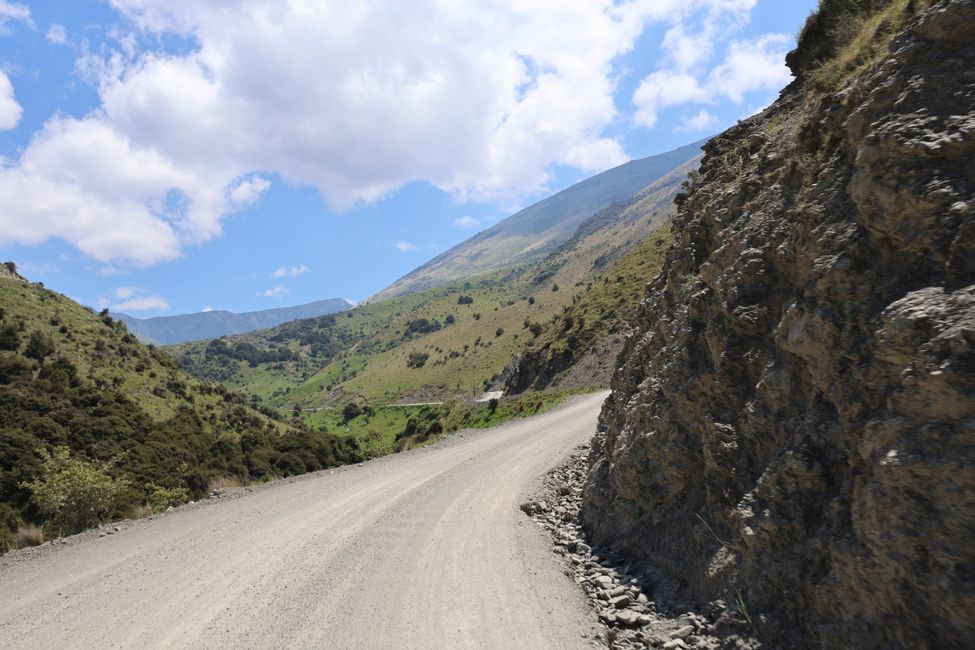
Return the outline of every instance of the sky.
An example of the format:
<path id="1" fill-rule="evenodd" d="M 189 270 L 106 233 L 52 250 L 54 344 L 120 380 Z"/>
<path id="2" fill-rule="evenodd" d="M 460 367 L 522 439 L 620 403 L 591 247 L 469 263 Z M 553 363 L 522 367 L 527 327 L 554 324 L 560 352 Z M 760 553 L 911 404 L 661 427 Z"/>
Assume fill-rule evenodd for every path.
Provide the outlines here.
<path id="1" fill-rule="evenodd" d="M 713 135 L 769 105 L 791 78 L 782 61 L 817 0 L 369 0 L 48 0 L 37 2 L 0 1 L 0 261 L 14 260 L 24 275 L 90 306 L 146 317 L 219 309 L 249 311 L 338 297 L 362 301 L 427 260 L 523 207 L 600 171 Z"/>

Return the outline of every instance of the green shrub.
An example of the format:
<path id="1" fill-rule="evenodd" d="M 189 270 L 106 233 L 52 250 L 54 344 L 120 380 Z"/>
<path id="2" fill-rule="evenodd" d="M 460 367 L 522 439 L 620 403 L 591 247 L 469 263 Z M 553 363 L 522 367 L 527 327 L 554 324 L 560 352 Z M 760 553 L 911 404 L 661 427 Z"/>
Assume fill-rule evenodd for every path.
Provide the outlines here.
<path id="1" fill-rule="evenodd" d="M 355 402 L 349 402 L 344 407 L 342 412 L 344 421 L 347 422 L 353 420 L 363 413 L 361 406 Z"/>
<path id="2" fill-rule="evenodd" d="M 12 325 L 5 325 L 0 330 L 0 350 L 16 351 L 19 347 L 20 343 L 20 338 L 16 326 Z"/>
<path id="3" fill-rule="evenodd" d="M 31 332 L 31 334 L 23 355 L 36 360 L 41 360 L 50 355 L 55 351 L 53 340 L 48 336 L 38 331 Z"/>
<path id="4" fill-rule="evenodd" d="M 184 487 L 165 488 L 150 482 L 145 485 L 147 496 L 146 503 L 155 514 L 164 511 L 171 506 L 176 507 L 190 500 L 190 492 Z"/>
<path id="5" fill-rule="evenodd" d="M 97 524 L 109 517 L 116 508 L 127 486 L 126 481 L 110 477 L 104 464 L 72 458 L 67 447 L 58 445 L 52 452 L 37 450 L 42 460 L 41 474 L 36 480 L 25 482 L 22 487 L 32 491 L 32 498 L 38 509 L 47 519 L 47 524 L 58 534 L 75 533 Z"/>
<path id="6" fill-rule="evenodd" d="M 429 354 L 424 352 L 412 351 L 408 356 L 407 363 L 407 367 L 414 369 L 422 368 L 426 363 L 429 358 Z"/>

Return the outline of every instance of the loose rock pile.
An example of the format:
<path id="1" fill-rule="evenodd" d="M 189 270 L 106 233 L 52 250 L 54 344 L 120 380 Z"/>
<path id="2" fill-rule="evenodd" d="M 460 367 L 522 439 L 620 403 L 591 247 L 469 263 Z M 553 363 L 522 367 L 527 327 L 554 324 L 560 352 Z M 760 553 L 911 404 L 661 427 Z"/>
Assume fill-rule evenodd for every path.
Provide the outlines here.
<path id="1" fill-rule="evenodd" d="M 745 615 L 719 601 L 709 604 L 706 614 L 690 612 L 677 615 L 660 611 L 646 593 L 650 578 L 616 562 L 612 551 L 593 548 L 587 543 L 584 530 L 579 522 L 582 486 L 588 471 L 588 445 L 577 449 L 566 463 L 550 472 L 544 482 L 544 488 L 536 499 L 522 505 L 522 510 L 548 531 L 554 539 L 553 552 L 566 558 L 571 574 L 586 594 L 605 630 L 596 636 L 596 640 L 611 648 L 661 648 L 668 650 L 696 648 L 707 649 L 734 649 L 749 650 L 760 646 L 747 636 L 748 622 Z"/>

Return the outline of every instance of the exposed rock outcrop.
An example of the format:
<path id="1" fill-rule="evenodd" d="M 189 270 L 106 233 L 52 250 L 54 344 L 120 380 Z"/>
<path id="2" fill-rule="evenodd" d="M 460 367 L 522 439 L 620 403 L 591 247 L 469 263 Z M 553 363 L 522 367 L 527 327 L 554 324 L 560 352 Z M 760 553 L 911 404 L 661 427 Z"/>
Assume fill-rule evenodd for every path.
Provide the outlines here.
<path id="1" fill-rule="evenodd" d="M 758 636 L 776 647 L 972 647 L 975 637 L 975 73 L 975 1 L 877 3 L 862 28 L 877 31 L 844 47 L 814 48 L 803 43 L 790 61 L 800 77 L 771 108 L 710 141 L 697 181 L 681 199 L 665 270 L 651 285 L 638 317 L 638 331 L 624 347 L 602 419 L 606 441 L 595 445 L 581 515 L 594 544 L 614 547 L 680 584 L 678 598 L 701 603 L 720 598 L 746 606 Z M 820 67 L 814 53 L 850 58 L 847 66 Z M 843 3 L 825 1 L 821 12 Z"/>
<path id="2" fill-rule="evenodd" d="M 0 278 L 25 282 L 28 281 L 18 273 L 16 265 L 14 262 L 9 261 L 0 264 Z"/>

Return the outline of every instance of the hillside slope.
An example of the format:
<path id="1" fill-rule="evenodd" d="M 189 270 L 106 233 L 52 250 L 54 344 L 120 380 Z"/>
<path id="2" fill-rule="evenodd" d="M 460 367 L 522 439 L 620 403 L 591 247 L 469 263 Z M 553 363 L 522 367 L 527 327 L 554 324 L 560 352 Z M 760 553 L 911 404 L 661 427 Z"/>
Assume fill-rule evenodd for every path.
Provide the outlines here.
<path id="1" fill-rule="evenodd" d="M 594 544 L 617 551 L 678 608 L 708 603 L 718 631 L 755 633 L 772 647 L 971 648 L 975 633 L 975 332 L 975 4 L 970 0 L 851 2 L 824 0 L 788 59 L 798 79 L 771 108 L 710 140 L 697 179 L 682 200 L 663 274 L 652 282 L 638 316 L 638 331 L 628 339 L 601 418 L 606 437 L 595 441 L 581 515 Z"/>
<path id="2" fill-rule="evenodd" d="M 506 394 L 514 394 L 556 386 L 608 385 L 626 334 L 630 331 L 637 307 L 643 296 L 647 279 L 662 269 L 664 253 L 673 240 L 668 222 L 675 212 L 674 199 L 683 184 L 696 173 L 701 158 L 697 156 L 625 202 L 615 204 L 584 222 L 575 235 L 544 266 L 557 261 L 578 258 L 600 231 L 629 232 L 644 238 L 639 244 L 622 248 L 625 252 L 617 259 L 599 255 L 592 262 L 606 271 L 596 281 L 590 282 L 568 307 L 514 357 L 503 373 L 502 383 Z"/>
<path id="3" fill-rule="evenodd" d="M 161 492 L 156 487 L 174 491 L 165 499 L 179 501 L 203 496 L 212 480 L 231 477 L 242 482 L 299 473 L 362 458 L 353 441 L 286 423 L 272 412 L 258 412 L 224 387 L 194 380 L 160 350 L 140 344 L 121 324 L 104 313 L 97 315 L 60 294 L 23 280 L 6 264 L 0 271 L 0 551 L 10 544 L 10 534 L 21 524 L 47 522 L 25 483 L 42 475 L 42 452 L 66 446 L 75 460 L 106 462 L 110 475 L 127 483 L 120 499 L 106 506 L 101 518 L 122 517 Z M 74 532 L 53 526 L 48 533 Z"/>
<path id="4" fill-rule="evenodd" d="M 624 201 L 653 182 L 700 155 L 703 140 L 665 153 L 629 162 L 580 182 L 526 208 L 468 239 L 409 273 L 369 300 L 374 302 L 406 293 L 417 291 L 544 257 L 571 237 L 587 218 L 616 201 Z"/>
<path id="5" fill-rule="evenodd" d="M 617 281 L 619 273 L 635 280 L 633 273 L 614 270 L 617 262 L 669 220 L 674 210 L 672 199 L 699 159 L 695 158 L 651 184 L 629 200 L 610 205 L 583 222 L 568 241 L 541 260 L 356 307 L 341 315 L 298 321 L 267 330 L 210 342 L 195 342 L 169 348 L 174 357 L 189 371 L 251 394 L 282 412 L 339 405 L 359 396 L 375 404 L 473 398 L 495 382 L 509 361 L 536 337 L 562 336 L 560 316 L 576 304 L 616 305 L 614 296 L 630 283 Z M 576 387 L 606 384 L 610 367 L 566 384 Z M 588 333 L 614 325 L 594 316 L 588 325 L 577 323 L 587 333 L 578 340 L 582 343 L 594 340 Z"/>
<path id="6" fill-rule="evenodd" d="M 271 327 L 294 320 L 317 317 L 340 312 L 349 308 L 353 305 L 344 299 L 333 298 L 295 306 L 240 313 L 218 310 L 188 314 L 140 319 L 121 313 L 111 315 L 124 322 L 133 334 L 143 342 L 166 345 L 243 333 Z"/>

